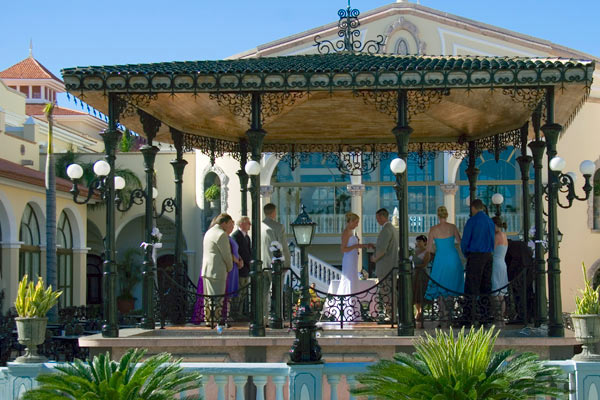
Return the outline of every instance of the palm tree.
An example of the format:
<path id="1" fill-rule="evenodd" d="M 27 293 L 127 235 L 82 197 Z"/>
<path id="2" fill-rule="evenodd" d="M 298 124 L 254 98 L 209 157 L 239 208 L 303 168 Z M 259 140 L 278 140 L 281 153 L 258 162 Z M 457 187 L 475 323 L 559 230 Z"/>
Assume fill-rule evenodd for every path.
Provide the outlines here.
<path id="1" fill-rule="evenodd" d="M 47 103 L 44 109 L 44 112 L 48 121 L 48 139 L 45 174 L 46 204 L 46 282 L 56 288 L 57 286 L 57 264 L 56 241 L 56 199 L 55 176 L 55 163 L 53 151 L 53 119 L 52 115 L 54 108 L 54 103 Z M 57 316 L 56 307 L 53 307 L 48 314 L 48 318 L 52 321 L 56 320 Z"/>
<path id="2" fill-rule="evenodd" d="M 382 360 L 369 367 L 369 372 L 358 377 L 358 380 L 363 386 L 353 390 L 354 394 L 374 397 L 375 399 L 436 400 L 461 400 L 506 399 L 523 400 L 536 396 L 554 396 L 561 398 L 567 392 L 565 388 L 568 381 L 560 368 L 543 364 L 534 353 L 515 354 L 514 350 L 492 351 L 499 332 L 494 332 L 493 326 L 488 332 L 481 327 L 477 332 L 473 326 L 466 335 L 463 327 L 458 333 L 456 339 L 451 328 L 449 334 L 437 329 L 435 338 L 427 334 L 415 340 L 416 352 L 412 355 L 401 353 L 396 354 L 393 360 Z"/>
<path id="3" fill-rule="evenodd" d="M 54 367 L 59 372 L 39 375 L 37 379 L 39 386 L 26 392 L 23 396 L 23 400 L 51 400 L 100 399 L 123 400 L 171 400 L 181 394 L 199 387 L 200 377 L 199 373 L 183 373 L 180 364 L 181 360 L 172 360 L 168 353 L 163 353 L 152 356 L 138 366 L 137 365 L 147 350 L 143 349 L 129 349 L 119 362 L 111 360 L 108 352 L 94 357 L 92 361 L 85 361 L 77 360 L 69 364 L 59 364 Z M 193 399 L 199 399 L 196 394 Z"/>

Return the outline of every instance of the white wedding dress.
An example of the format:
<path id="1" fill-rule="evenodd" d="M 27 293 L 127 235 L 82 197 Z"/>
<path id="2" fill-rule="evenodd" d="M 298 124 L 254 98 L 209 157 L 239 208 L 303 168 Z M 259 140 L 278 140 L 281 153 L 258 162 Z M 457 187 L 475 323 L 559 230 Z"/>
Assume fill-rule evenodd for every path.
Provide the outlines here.
<path id="1" fill-rule="evenodd" d="M 342 265 L 342 272 L 340 281 L 336 295 L 349 295 L 357 292 L 359 276 L 358 265 L 358 249 L 354 249 L 343 254 Z M 361 319 L 360 306 L 359 300 L 354 297 L 345 297 L 343 311 L 344 318 L 344 322 L 349 321 L 357 321 Z M 358 239 L 355 235 L 351 235 L 348 240 L 346 248 L 358 244 Z"/>

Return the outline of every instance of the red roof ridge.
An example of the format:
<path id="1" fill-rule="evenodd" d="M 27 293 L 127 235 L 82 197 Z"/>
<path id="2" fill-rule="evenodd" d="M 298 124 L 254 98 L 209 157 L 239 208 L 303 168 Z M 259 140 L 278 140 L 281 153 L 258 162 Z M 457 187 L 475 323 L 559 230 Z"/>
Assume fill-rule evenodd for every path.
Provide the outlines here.
<path id="1" fill-rule="evenodd" d="M 87 113 L 73 109 L 55 106 L 53 110 L 53 115 L 59 116 L 66 115 L 75 115 L 84 116 L 91 115 Z M 46 104 L 26 104 L 26 114 L 29 116 L 34 116 L 45 115 L 44 110 Z"/>
<path id="2" fill-rule="evenodd" d="M 0 72 L 0 78 L 7 79 L 51 79 L 63 84 L 63 81 L 57 77 L 36 59 L 32 56 L 27 57 L 27 58 Z"/>

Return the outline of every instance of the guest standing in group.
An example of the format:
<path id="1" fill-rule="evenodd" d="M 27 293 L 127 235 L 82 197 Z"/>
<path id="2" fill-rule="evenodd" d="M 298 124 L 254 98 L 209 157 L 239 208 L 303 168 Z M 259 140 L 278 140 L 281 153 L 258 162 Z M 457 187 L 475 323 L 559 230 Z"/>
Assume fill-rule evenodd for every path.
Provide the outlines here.
<path id="1" fill-rule="evenodd" d="M 276 220 L 277 216 L 277 210 L 275 204 L 269 203 L 263 206 L 264 218 L 261 225 L 261 256 L 263 264 L 263 269 L 270 269 L 273 258 L 271 248 L 274 241 L 278 242 L 282 245 L 283 268 L 290 268 L 291 259 L 288 244 L 286 239 L 284 226 Z M 271 298 L 271 277 L 270 273 L 263 273 L 263 280 L 264 284 L 263 289 L 263 298 L 265 326 L 268 326 L 268 316 L 270 312 Z"/>
<path id="2" fill-rule="evenodd" d="M 494 314 L 498 315 L 500 323 L 503 324 L 504 320 L 506 305 L 505 307 L 504 297 L 507 293 L 508 278 L 507 265 L 505 259 L 508 248 L 508 240 L 505 232 L 506 224 L 500 216 L 496 216 L 492 218 L 495 226 L 495 244 L 493 256 L 493 262 L 491 284 L 491 289 L 494 296 L 496 309 Z"/>
<path id="3" fill-rule="evenodd" d="M 359 239 L 354 232 L 359 222 L 359 216 L 354 213 L 350 212 L 345 215 L 346 222 L 346 226 L 342 234 L 340 248 L 343 255 L 342 262 L 342 271 L 336 295 L 349 295 L 357 292 L 358 282 L 359 278 L 358 263 L 359 249 L 367 247 L 367 245 L 363 245 L 359 243 Z M 356 297 L 345 297 L 343 303 L 343 314 L 340 319 L 343 321 L 358 321 L 361 317 L 360 303 Z"/>
<path id="4" fill-rule="evenodd" d="M 430 280 L 426 291 L 425 298 L 429 300 L 438 300 L 440 315 L 440 320 L 445 320 L 449 326 L 452 317 L 447 311 L 451 310 L 453 306 L 446 307 L 446 299 L 455 297 L 464 292 L 464 268 L 456 247 L 461 240 L 460 234 L 455 224 L 447 222 L 448 212 L 445 206 L 440 206 L 437 210 L 437 215 L 440 222 L 429 230 L 429 240 L 427 246 L 427 251 L 429 255 L 435 254 Z"/>
<path id="5" fill-rule="evenodd" d="M 398 263 L 398 251 L 399 247 L 398 232 L 389 221 L 389 213 L 385 208 L 381 208 L 376 213 L 376 221 L 382 228 L 377 238 L 375 246 L 375 254 L 371 257 L 371 261 L 376 263 L 376 275 L 378 279 L 380 301 L 384 304 L 386 315 L 385 319 L 391 318 L 391 303 L 392 298 L 391 293 L 392 287 L 392 282 L 397 282 L 394 276 L 388 277 L 393 268 L 397 267 Z"/>
<path id="6" fill-rule="evenodd" d="M 231 311 L 232 303 L 232 299 L 236 299 L 239 298 L 238 290 L 239 288 L 239 270 L 242 266 L 243 262 L 239 256 L 239 247 L 236 241 L 230 235 L 228 238 L 231 250 L 233 263 L 233 267 L 227 275 L 225 294 L 227 294 L 226 298 L 225 296 L 222 319 L 222 323 L 228 327 L 230 326 L 228 320 L 229 314 Z M 233 224 L 230 229 L 233 230 Z M 232 234 L 229 230 L 228 234 Z M 236 312 L 240 310 L 236 308 Z"/>
<path id="7" fill-rule="evenodd" d="M 251 223 L 249 216 L 242 216 L 237 222 L 238 228 L 233 232 L 232 236 L 238 246 L 238 252 L 243 264 L 239 271 L 239 284 L 240 292 L 237 300 L 240 304 L 238 308 L 245 314 L 249 314 L 249 294 L 248 285 L 250 281 L 250 267 L 252 259 L 252 248 L 251 239 L 248 232 L 250 231 Z"/>
<path id="8" fill-rule="evenodd" d="M 204 291 L 204 295 L 209 296 L 222 296 L 225 294 L 227 275 L 233 268 L 233 260 L 229 238 L 229 234 L 233 229 L 234 223 L 232 219 L 228 214 L 222 213 L 215 218 L 215 224 L 205 234 L 203 242 L 203 253 L 202 272 Z M 221 317 L 223 305 L 223 297 L 216 297 L 214 298 L 205 298 L 205 317 L 206 325 L 210 326 L 212 322 Z M 213 315 L 213 308 L 215 312 Z"/>
<path id="9" fill-rule="evenodd" d="M 461 244 L 462 251 L 467 259 L 466 272 L 465 293 L 471 297 L 464 306 L 463 313 L 467 323 L 472 321 L 477 317 L 480 323 L 485 324 L 490 322 L 490 299 L 485 297 L 491 292 L 491 280 L 495 239 L 495 224 L 484 211 L 484 204 L 480 199 L 476 199 L 471 202 L 471 215 L 464 228 Z M 473 315 L 474 307 L 482 311 L 482 315 Z M 481 302 L 481 307 L 476 306 L 477 301 Z"/>
<path id="10" fill-rule="evenodd" d="M 429 264 L 429 259 L 426 247 L 428 239 L 425 235 L 420 235 L 416 237 L 415 246 L 415 251 L 413 261 L 414 266 L 412 279 L 413 301 L 416 312 L 415 319 L 418 323 L 417 329 L 423 329 L 424 318 L 423 317 L 423 303 L 426 301 L 424 297 L 426 292 L 428 281 L 428 273 L 427 268 Z"/>

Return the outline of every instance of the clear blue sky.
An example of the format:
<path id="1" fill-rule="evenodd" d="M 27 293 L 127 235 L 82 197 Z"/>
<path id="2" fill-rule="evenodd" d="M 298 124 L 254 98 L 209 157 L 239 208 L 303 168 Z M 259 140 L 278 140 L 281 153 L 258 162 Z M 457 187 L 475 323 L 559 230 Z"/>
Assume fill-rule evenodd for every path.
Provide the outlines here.
<path id="1" fill-rule="evenodd" d="M 105 0 L 100 1 L 80 0 L 43 1 L 39 0 L 4 0 L 1 5 L 0 42 L 0 71 L 28 56 L 29 39 L 33 39 L 33 55 L 58 76 L 62 67 L 185 60 L 219 59 L 289 35 L 337 20 L 337 10 L 346 6 L 346 0 L 313 0 L 297 1 L 267 0 L 247 1 L 173 0 L 169 1 Z M 600 56 L 600 0 L 559 1 L 555 0 L 421 0 L 421 5 L 548 40 L 596 56 Z M 352 7 L 365 11 L 390 3 L 395 0 L 352 0 Z"/>

